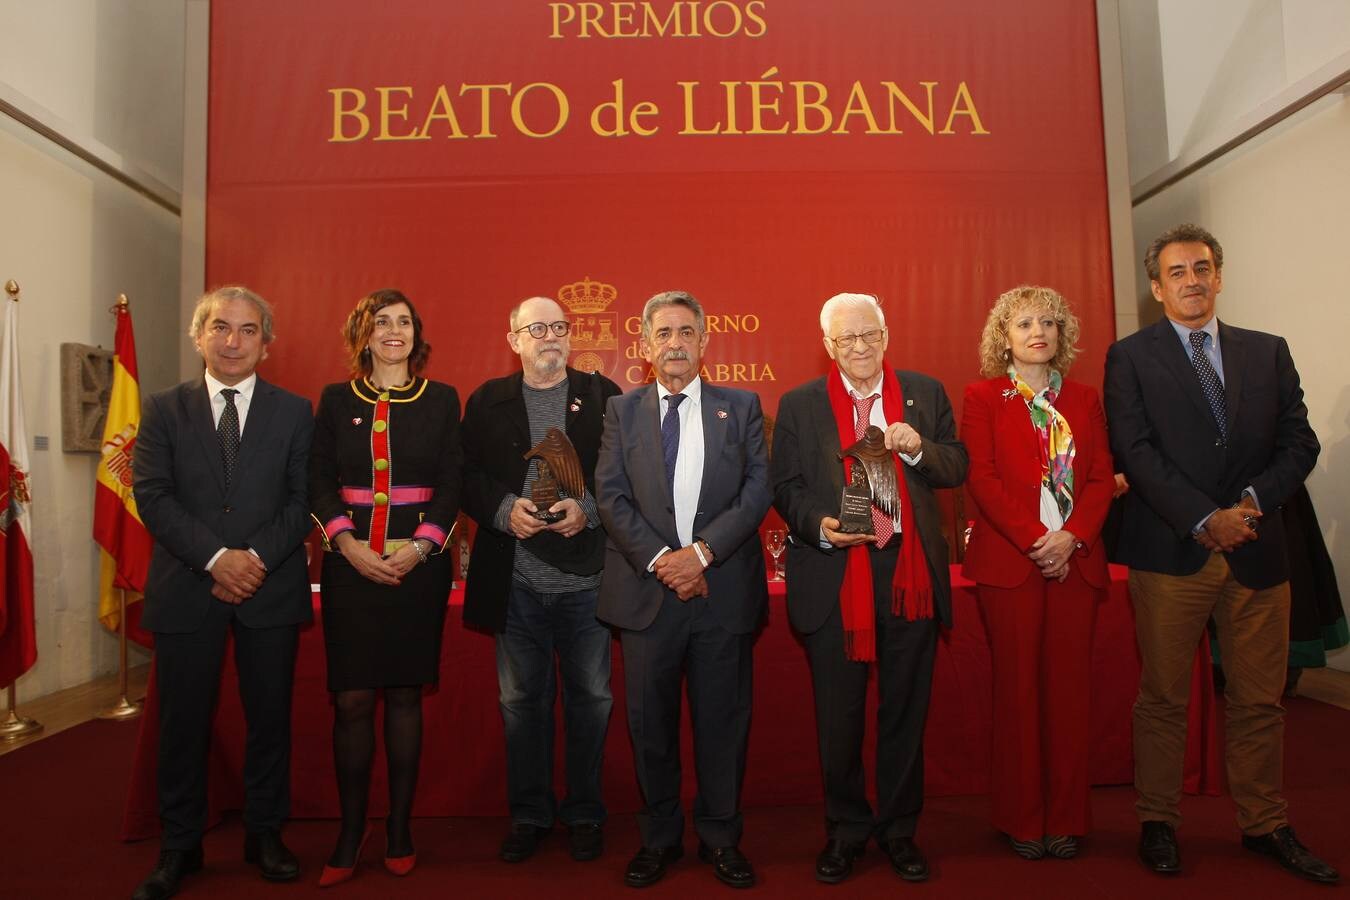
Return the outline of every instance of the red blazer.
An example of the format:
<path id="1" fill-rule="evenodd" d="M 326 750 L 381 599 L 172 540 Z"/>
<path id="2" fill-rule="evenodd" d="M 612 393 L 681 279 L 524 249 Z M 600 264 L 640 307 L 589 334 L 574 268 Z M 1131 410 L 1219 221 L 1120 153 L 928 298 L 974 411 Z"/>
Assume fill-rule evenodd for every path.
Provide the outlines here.
<path id="1" fill-rule="evenodd" d="M 1039 518 L 1042 463 L 1037 435 L 1024 400 L 1018 395 L 1004 396 L 1012 387 L 1006 376 L 968 384 L 964 396 L 961 435 L 971 457 L 965 490 L 973 505 L 974 523 L 962 571 L 970 580 L 1004 588 L 1015 588 L 1040 570 L 1026 557 L 1033 543 L 1048 531 Z M 1112 500 L 1114 473 L 1104 414 L 1095 390 L 1065 379 L 1055 406 L 1067 420 L 1074 436 L 1074 507 L 1065 526 L 1084 545 L 1072 562 L 1088 583 L 1101 588 L 1108 585 L 1107 558 L 1098 536 Z"/>

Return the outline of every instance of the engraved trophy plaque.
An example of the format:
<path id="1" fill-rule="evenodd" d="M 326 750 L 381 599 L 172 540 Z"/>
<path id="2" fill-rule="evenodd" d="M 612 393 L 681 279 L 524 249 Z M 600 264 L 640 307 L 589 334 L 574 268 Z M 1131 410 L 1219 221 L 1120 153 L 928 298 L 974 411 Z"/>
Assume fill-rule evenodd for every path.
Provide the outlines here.
<path id="1" fill-rule="evenodd" d="M 843 488 L 838 518 L 840 523 L 839 531 L 846 534 L 874 534 L 874 528 L 871 513 L 873 498 L 872 491 L 864 466 L 855 460 L 851 468 L 851 480 Z"/>
<path id="2" fill-rule="evenodd" d="M 563 431 L 555 427 L 550 427 L 543 440 L 524 455 L 525 459 L 538 458 L 537 479 L 531 484 L 531 500 L 538 510 L 533 515 L 542 522 L 551 523 L 561 520 L 566 515 L 561 512 L 547 512 L 551 507 L 565 497 L 578 499 L 584 495 L 585 483 L 579 458 L 574 447 Z"/>
<path id="3" fill-rule="evenodd" d="M 884 431 L 869 424 L 862 438 L 853 445 L 839 453 L 839 459 L 853 457 L 850 481 L 843 489 L 839 516 L 841 532 L 853 534 L 875 534 L 871 512 L 872 505 L 894 519 L 900 508 L 899 491 L 894 454 L 884 446 Z"/>

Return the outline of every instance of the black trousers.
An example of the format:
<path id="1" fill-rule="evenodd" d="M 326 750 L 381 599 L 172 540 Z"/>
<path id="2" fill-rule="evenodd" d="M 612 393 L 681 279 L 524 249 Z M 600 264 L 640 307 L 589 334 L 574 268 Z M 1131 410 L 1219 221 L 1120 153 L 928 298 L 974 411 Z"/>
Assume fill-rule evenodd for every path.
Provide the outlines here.
<path id="1" fill-rule="evenodd" d="M 935 619 L 910 621 L 891 613 L 891 584 L 898 556 L 898 543 L 884 549 L 869 551 L 874 590 L 879 705 L 877 717 L 876 762 L 877 807 L 875 816 L 867 800 L 862 756 L 869 663 L 850 661 L 845 654 L 841 613 L 837 607 L 819 630 L 804 637 L 811 667 L 825 799 L 827 836 L 860 843 L 874 834 L 879 838 L 913 835 L 923 803 L 923 738 L 930 695 L 938 625 Z"/>
<path id="2" fill-rule="evenodd" d="M 684 820 L 680 804 L 681 780 L 680 738 L 682 674 L 687 676 L 698 788 L 693 810 L 695 831 L 712 848 L 738 845 L 743 826 L 739 803 L 744 774 L 752 695 L 752 634 L 732 634 L 721 626 L 710 606 L 717 598 L 694 598 L 684 603 L 668 592 L 656 619 L 645 631 L 621 631 L 628 719 L 638 781 L 646 806 L 637 816 L 644 847 L 663 848 L 682 844 Z"/>
<path id="3" fill-rule="evenodd" d="M 247 723 L 244 772 L 245 792 L 244 824 L 250 832 L 278 829 L 289 813 L 291 703 L 298 625 L 256 629 L 243 626 L 236 618 L 234 605 L 213 601 L 204 624 L 194 633 L 155 633 L 155 662 L 159 712 L 158 790 L 163 849 L 186 850 L 200 845 L 207 815 L 207 775 L 208 753 L 227 635 L 233 633 L 240 692 Z"/>

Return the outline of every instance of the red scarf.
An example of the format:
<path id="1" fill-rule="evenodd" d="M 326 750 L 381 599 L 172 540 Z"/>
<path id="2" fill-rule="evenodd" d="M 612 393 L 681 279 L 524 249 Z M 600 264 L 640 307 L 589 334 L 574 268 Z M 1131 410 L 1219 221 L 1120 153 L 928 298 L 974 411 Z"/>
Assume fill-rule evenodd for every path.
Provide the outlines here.
<path id="1" fill-rule="evenodd" d="M 894 454 L 901 507 L 901 521 L 904 532 L 892 583 L 892 613 L 913 620 L 933 617 L 933 589 L 927 560 L 923 550 L 905 476 L 906 465 Z M 876 657 L 875 616 L 872 575 L 867 543 L 847 548 L 845 576 L 840 592 L 840 603 L 847 657 L 856 661 L 874 661 Z M 854 404 L 837 366 L 827 376 L 827 392 L 838 430 L 841 449 L 855 444 Z M 904 398 L 898 377 L 888 369 L 882 380 L 881 402 L 889 424 L 903 422 Z M 844 459 L 844 484 L 849 483 L 852 457 Z"/>

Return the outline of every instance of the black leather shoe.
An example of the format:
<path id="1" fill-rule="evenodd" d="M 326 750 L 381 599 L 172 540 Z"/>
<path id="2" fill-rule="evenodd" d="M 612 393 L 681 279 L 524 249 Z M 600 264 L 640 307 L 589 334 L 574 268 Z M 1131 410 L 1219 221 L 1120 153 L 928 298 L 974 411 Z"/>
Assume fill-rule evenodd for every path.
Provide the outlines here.
<path id="1" fill-rule="evenodd" d="M 830 838 L 816 859 L 815 874 L 817 881 L 829 884 L 841 883 L 851 874 L 854 861 L 863 855 L 865 848 L 865 842 L 852 843 L 836 839 Z"/>
<path id="2" fill-rule="evenodd" d="M 926 859 L 911 837 L 905 836 L 879 839 L 879 845 L 888 857 L 895 872 L 904 880 L 914 882 L 927 880 L 929 876 L 929 868 Z"/>
<path id="3" fill-rule="evenodd" d="M 624 878 L 626 884 L 631 887 L 639 888 L 651 886 L 659 881 L 664 877 L 667 867 L 681 858 L 684 853 L 681 844 L 670 847 L 658 848 L 642 847 L 628 864 Z"/>
<path id="4" fill-rule="evenodd" d="M 270 881 L 281 882 L 294 880 L 300 876 L 300 868 L 297 858 L 282 842 L 279 832 L 272 830 L 257 832 L 251 832 L 246 835 L 244 853 L 245 861 L 258 866 L 264 879 Z"/>
<path id="5" fill-rule="evenodd" d="M 753 887 L 755 883 L 755 874 L 750 861 L 734 846 L 723 847 L 715 849 L 700 841 L 698 856 L 702 862 L 710 864 L 714 867 L 714 872 L 719 881 L 734 888 L 746 888 Z"/>
<path id="6" fill-rule="evenodd" d="M 1303 878 L 1320 883 L 1333 884 L 1339 881 L 1339 872 L 1313 855 L 1297 838 L 1292 828 L 1285 824 L 1269 834 L 1260 836 L 1242 836 L 1242 846 L 1246 849 L 1271 856 L 1284 868 Z"/>
<path id="7" fill-rule="evenodd" d="M 203 863 L 203 849 L 199 846 L 191 850 L 162 850 L 155 868 L 150 874 L 135 890 L 132 896 L 133 900 L 160 900 L 174 896 L 179 890 L 181 881 L 185 876 L 201 870 Z"/>
<path id="8" fill-rule="evenodd" d="M 1173 827 L 1168 823 L 1157 821 L 1146 821 L 1142 823 L 1138 854 L 1140 859 L 1146 867 L 1159 874 L 1170 875 L 1178 874 L 1181 870 L 1179 849 Z"/>
<path id="9" fill-rule="evenodd" d="M 525 861 L 534 854 L 540 841 L 553 829 L 528 823 L 513 823 L 509 832 L 500 847 L 499 857 L 503 862 L 515 863 Z"/>
<path id="10" fill-rule="evenodd" d="M 603 831 L 601 825 L 594 823 L 580 823 L 569 827 L 569 852 L 574 861 L 589 861 L 599 858 L 603 852 Z"/>

